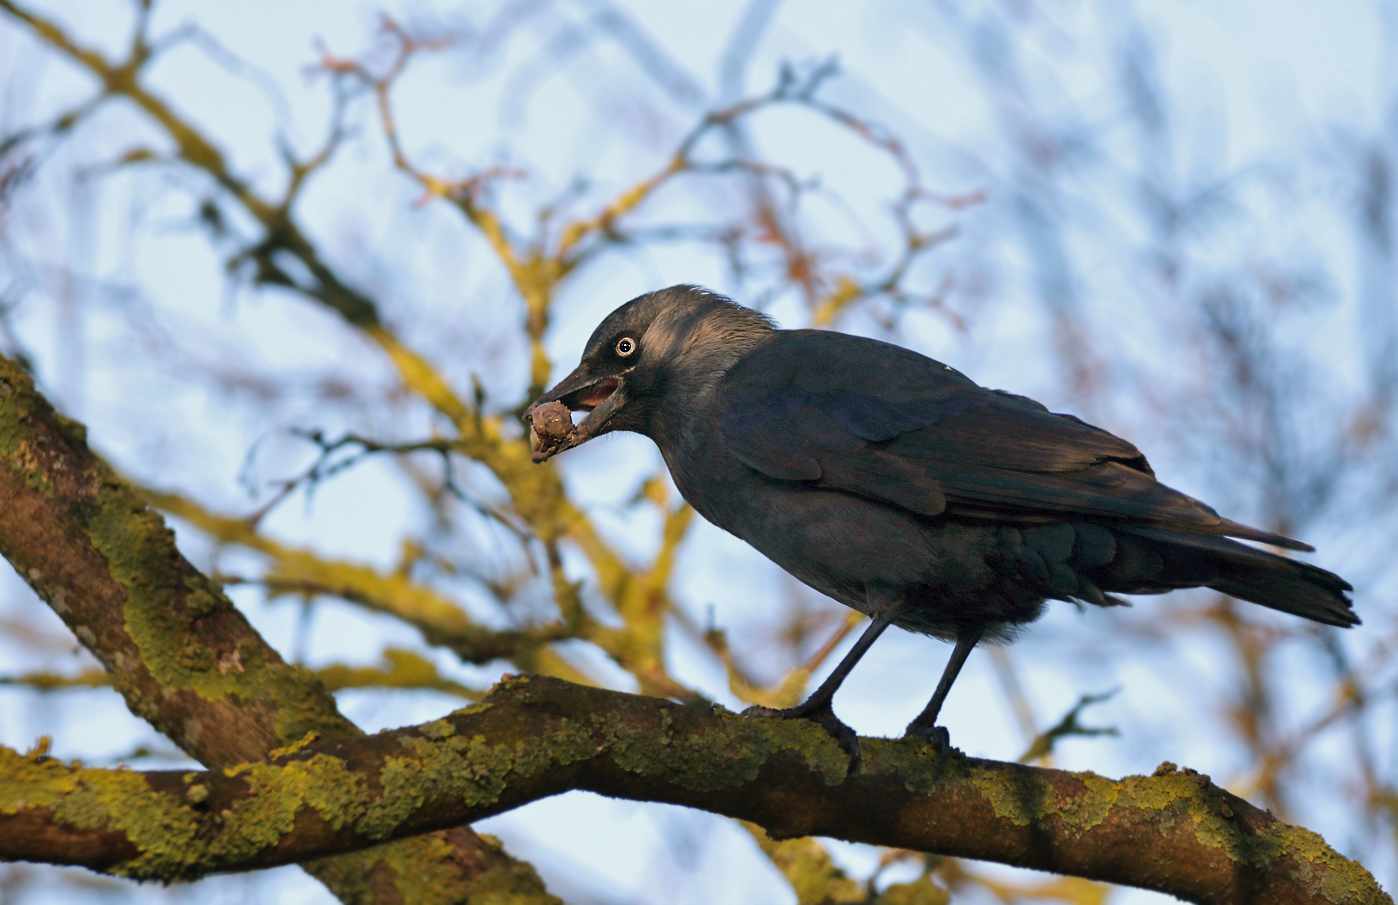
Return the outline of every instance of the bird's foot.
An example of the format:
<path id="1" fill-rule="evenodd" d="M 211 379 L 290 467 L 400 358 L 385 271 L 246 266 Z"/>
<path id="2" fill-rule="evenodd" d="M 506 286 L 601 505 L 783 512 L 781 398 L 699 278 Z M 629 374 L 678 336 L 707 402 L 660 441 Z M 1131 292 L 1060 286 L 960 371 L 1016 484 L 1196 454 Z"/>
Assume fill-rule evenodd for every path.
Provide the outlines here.
<path id="1" fill-rule="evenodd" d="M 919 739 L 925 742 L 935 749 L 939 760 L 944 760 L 951 749 L 949 733 L 945 727 L 934 725 L 922 725 L 915 720 L 907 726 L 904 737 Z"/>
<path id="2" fill-rule="evenodd" d="M 809 699 L 796 707 L 781 709 L 755 705 L 744 710 L 741 715 L 748 717 L 787 719 L 805 719 L 814 722 L 825 730 L 850 757 L 848 774 L 852 775 L 858 772 L 860 764 L 860 751 L 858 737 L 855 732 L 835 715 L 830 701 L 812 703 Z"/>

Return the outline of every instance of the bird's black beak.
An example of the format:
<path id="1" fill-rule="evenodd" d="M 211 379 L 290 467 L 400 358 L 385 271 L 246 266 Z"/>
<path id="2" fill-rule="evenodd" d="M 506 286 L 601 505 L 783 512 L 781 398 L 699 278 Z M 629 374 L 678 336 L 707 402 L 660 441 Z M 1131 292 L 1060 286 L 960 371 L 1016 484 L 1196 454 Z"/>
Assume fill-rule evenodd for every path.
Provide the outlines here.
<path id="1" fill-rule="evenodd" d="M 563 451 L 581 444 L 604 431 L 608 421 L 624 400 L 621 379 L 616 376 L 600 376 L 593 373 L 586 362 L 582 362 L 575 370 L 535 401 L 524 415 L 524 420 L 534 426 L 537 414 L 542 406 L 559 402 L 571 411 L 586 411 L 590 413 L 576 427 L 565 435 L 547 438 L 552 442 L 535 443 L 534 462 L 542 462 Z"/>

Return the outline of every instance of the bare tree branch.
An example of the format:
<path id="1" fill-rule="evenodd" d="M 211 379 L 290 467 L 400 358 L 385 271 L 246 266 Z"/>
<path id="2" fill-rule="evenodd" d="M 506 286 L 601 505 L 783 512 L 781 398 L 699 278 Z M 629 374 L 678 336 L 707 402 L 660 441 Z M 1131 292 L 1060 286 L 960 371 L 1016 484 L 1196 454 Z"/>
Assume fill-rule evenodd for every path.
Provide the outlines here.
<path id="1" fill-rule="evenodd" d="M 685 805 L 754 822 L 775 838 L 816 835 L 989 860 L 1148 888 L 1210 905 L 1357 905 L 1392 902 L 1360 865 L 1334 852 L 1314 833 L 1291 826 L 1214 785 L 1206 776 L 1165 763 L 1151 777 L 1110 778 L 952 756 L 944 761 L 919 741 L 865 739 L 862 770 L 847 777 L 847 757 L 821 728 L 805 722 L 763 720 L 542 678 L 503 682 L 484 702 L 423 725 L 370 736 L 297 745 L 268 762 L 211 772 L 98 770 L 4 752 L 5 773 L 16 780 L 0 788 L 0 856 L 83 865 L 132 877 L 170 879 L 289 863 L 487 817 L 566 790 L 583 789 L 615 797 Z"/>

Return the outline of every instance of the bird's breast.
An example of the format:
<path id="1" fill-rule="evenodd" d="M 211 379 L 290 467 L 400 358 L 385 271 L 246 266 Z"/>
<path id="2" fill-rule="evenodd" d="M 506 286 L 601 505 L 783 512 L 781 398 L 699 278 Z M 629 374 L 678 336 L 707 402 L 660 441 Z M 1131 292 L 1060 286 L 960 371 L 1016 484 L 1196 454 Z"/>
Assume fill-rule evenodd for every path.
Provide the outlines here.
<path id="1" fill-rule="evenodd" d="M 820 487 L 814 483 L 774 479 L 755 471 L 720 449 L 691 449 L 689 455 L 665 456 L 680 493 L 706 520 L 744 540 L 801 581 L 859 610 L 865 607 L 866 590 L 871 584 L 913 587 L 924 583 L 934 556 L 928 534 L 937 527 L 927 519 L 883 503 Z"/>

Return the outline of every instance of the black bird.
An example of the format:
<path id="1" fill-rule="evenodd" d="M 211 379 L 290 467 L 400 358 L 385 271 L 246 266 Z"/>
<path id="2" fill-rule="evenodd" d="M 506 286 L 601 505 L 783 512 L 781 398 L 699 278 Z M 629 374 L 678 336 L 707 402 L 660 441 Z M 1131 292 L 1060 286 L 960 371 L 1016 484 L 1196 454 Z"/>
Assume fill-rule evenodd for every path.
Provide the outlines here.
<path id="1" fill-rule="evenodd" d="M 1231 540 L 1235 537 L 1302 552 L 1314 549 L 1302 542 L 1221 518 L 1213 509 L 1158 482 L 1142 453 L 1123 439 L 1024 397 L 981 387 L 951 367 L 890 343 L 833 332 L 777 329 L 767 317 L 699 287 L 681 285 L 640 296 L 610 313 L 589 339 L 578 367 L 530 407 L 537 424 L 544 409 L 591 412 L 534 454 L 539 461 L 612 430 L 635 430 L 656 442 L 683 497 L 706 519 L 746 541 L 804 583 L 871 617 L 873 621 L 827 680 L 803 704 L 789 710 L 751 709 L 750 714 L 813 718 L 856 755 L 854 733 L 833 715 L 832 696 L 854 665 L 889 624 L 956 643 L 929 705 L 906 729 L 947 751 L 949 736 L 936 723 L 939 709 L 969 653 L 979 641 L 1005 641 L 1040 615 L 1047 599 L 1122 606 L 1111 594 L 1150 594 L 1199 585 L 1335 627 L 1357 625 L 1344 580 L 1331 572 Z"/>

